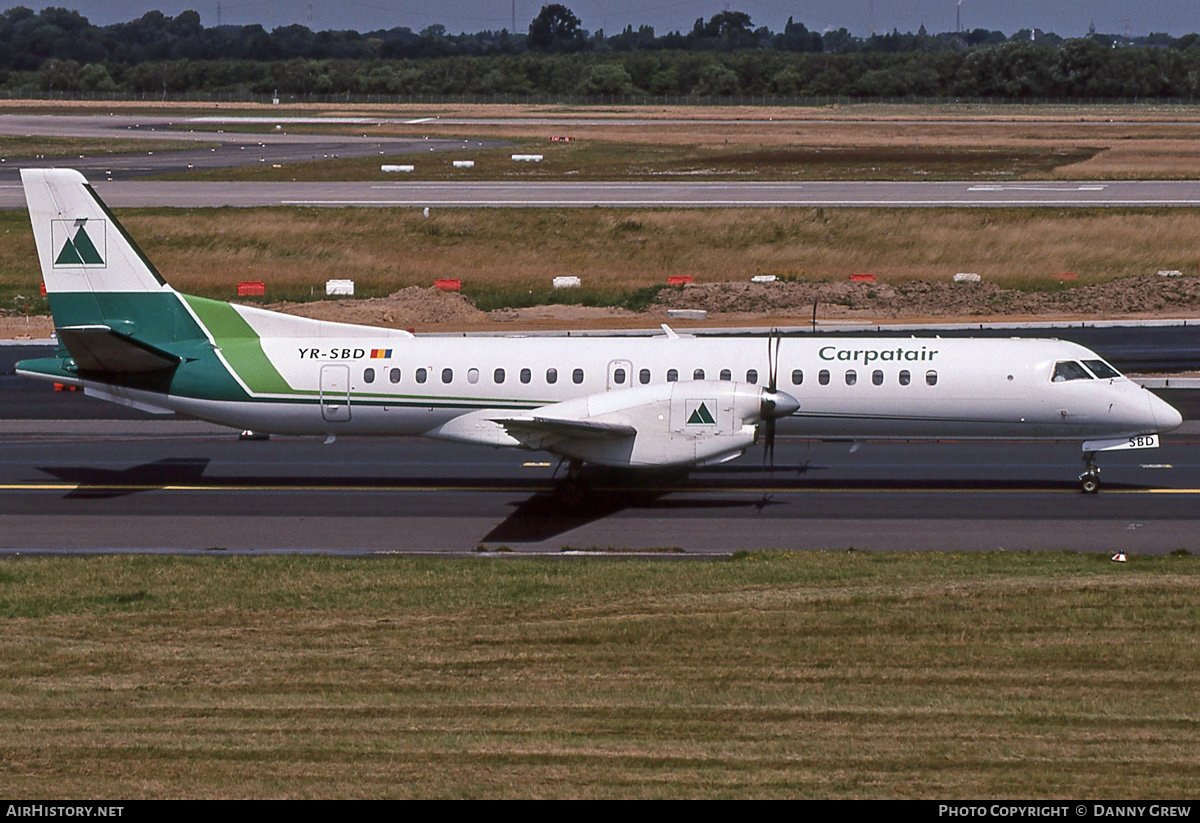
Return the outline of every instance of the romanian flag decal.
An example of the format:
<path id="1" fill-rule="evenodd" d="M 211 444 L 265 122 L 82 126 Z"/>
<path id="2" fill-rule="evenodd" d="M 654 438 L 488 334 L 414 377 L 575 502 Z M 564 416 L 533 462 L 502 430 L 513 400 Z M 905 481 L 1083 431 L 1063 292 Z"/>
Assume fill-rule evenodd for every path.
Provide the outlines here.
<path id="1" fill-rule="evenodd" d="M 371 359 L 390 359 L 392 355 L 392 349 L 371 349 Z"/>

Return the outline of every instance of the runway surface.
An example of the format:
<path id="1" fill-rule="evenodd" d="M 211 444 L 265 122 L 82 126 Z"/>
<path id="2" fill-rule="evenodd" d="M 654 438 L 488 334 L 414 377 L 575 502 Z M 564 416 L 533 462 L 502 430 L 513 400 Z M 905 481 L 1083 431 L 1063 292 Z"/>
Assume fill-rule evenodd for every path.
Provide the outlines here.
<path id="1" fill-rule="evenodd" d="M 541 454 L 438 444 L 417 440 L 341 440 L 327 447 L 314 438 L 240 442 L 231 434 L 130 435 L 95 433 L 82 424 L 76 433 L 7 435 L 0 439 L 0 552 L 184 552 L 471 553 L 479 549 L 558 554 L 566 549 L 664 551 L 676 556 L 722 555 L 738 549 L 1055 550 L 1162 553 L 1181 548 L 1200 551 L 1200 452 L 1195 438 L 1170 436 L 1159 450 L 1104 455 L 1104 491 L 1084 496 L 1073 481 L 1079 465 L 1078 444 L 867 443 L 852 454 L 848 445 L 786 440 L 778 445 L 776 472 L 764 474 L 756 452 L 722 470 L 643 480 L 632 486 L 614 476 L 595 476 L 595 505 L 577 512 L 561 508 L 551 493 L 554 460 Z"/>
<path id="2" fill-rule="evenodd" d="M 226 182 L 106 181 L 94 173 L 89 176 L 103 200 L 114 208 L 157 207 L 253 207 L 276 206 L 325 207 L 435 207 L 439 208 L 584 207 L 638 208 L 645 207 L 943 207 L 1089 207 L 1093 208 L 1200 207 L 1200 181 L 1129 181 L 984 184 L 969 182 L 708 182 L 668 181 L 639 183 L 551 182 L 473 182 L 468 179 L 449 182 Z M 20 184 L 0 181 L 0 208 L 25 208 Z"/>

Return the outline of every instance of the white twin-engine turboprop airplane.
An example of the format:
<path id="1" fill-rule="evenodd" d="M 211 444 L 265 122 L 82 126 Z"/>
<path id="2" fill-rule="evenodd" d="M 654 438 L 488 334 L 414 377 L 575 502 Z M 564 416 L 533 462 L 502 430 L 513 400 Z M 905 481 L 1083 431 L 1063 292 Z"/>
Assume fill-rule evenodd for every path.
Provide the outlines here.
<path id="1" fill-rule="evenodd" d="M 94 396 L 152 411 L 177 413 L 241 429 L 296 435 L 414 435 L 489 446 L 545 450 L 571 461 L 563 497 L 577 499 L 584 493 L 579 468 L 585 463 L 623 467 L 698 467 L 733 459 L 761 438 L 772 449 L 775 430 L 818 439 L 1024 439 L 1084 441 L 1083 491 L 1095 492 L 1100 484 L 1092 456 L 1101 450 L 1157 447 L 1159 434 L 1181 425 L 1178 411 L 1121 375 L 1094 352 L 1070 342 L 1025 339 L 787 338 L 697 339 L 666 331 L 662 337 L 483 338 L 416 337 L 404 331 L 324 322 L 180 294 L 166 283 L 78 171 L 22 170 L 25 194 L 59 343 L 55 357 L 20 362 L 18 374 L 82 387 Z"/>

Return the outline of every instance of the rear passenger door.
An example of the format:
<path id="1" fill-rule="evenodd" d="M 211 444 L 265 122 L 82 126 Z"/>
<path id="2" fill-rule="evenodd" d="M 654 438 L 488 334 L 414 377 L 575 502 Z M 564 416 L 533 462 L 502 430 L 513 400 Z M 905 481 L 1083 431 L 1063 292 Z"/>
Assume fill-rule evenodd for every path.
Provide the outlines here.
<path id="1" fill-rule="evenodd" d="M 344 364 L 323 364 L 320 373 L 320 401 L 323 420 L 333 422 L 345 422 L 350 420 L 350 375 L 349 366 Z"/>

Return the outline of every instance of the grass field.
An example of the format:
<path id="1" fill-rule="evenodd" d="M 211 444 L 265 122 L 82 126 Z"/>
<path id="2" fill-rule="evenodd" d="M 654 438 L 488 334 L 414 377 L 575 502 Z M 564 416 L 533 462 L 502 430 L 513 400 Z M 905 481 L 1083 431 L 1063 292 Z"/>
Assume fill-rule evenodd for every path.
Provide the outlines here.
<path id="1" fill-rule="evenodd" d="M 874 272 L 882 281 L 947 280 L 960 271 L 975 272 L 1002 285 L 1032 290 L 1061 288 L 1058 273 L 1076 272 L 1079 285 L 1165 269 L 1196 271 L 1195 237 L 1200 236 L 1200 210 L 949 210 L 827 209 L 471 209 L 435 210 L 428 220 L 417 209 L 121 209 L 120 219 L 173 286 L 190 293 L 228 300 L 241 280 L 265 280 L 269 299 L 306 300 L 321 296 L 327 278 L 353 278 L 359 296 L 384 295 L 410 285 L 429 286 L 440 277 L 462 278 L 464 292 L 488 308 L 529 305 L 563 298 L 549 288 L 554 275 L 579 275 L 590 302 L 617 305 L 636 300 L 641 290 L 663 285 L 669 275 L 691 275 L 699 282 L 744 281 L 762 272 L 813 280 L 839 279 L 856 272 Z M 9 311 L 22 310 L 27 298 L 34 313 L 45 312 L 45 300 L 37 296 L 40 276 L 26 214 L 0 211 L 0 303 Z"/>
<path id="2" fill-rule="evenodd" d="M 28 558 L 0 562 L 0 666 L 6 686 L 0 701 L 0 790 L 11 796 L 72 798 L 189 797 L 767 797 L 952 798 L 1191 797 L 1200 774 L 1200 648 L 1192 638 L 1200 613 L 1196 557 L 1132 557 L 1127 565 L 1075 554 L 879 554 L 854 551 L 747 555 L 725 562 L 485 557 L 467 560 L 276 558 Z"/>
<path id="3" fill-rule="evenodd" d="M 838 180 L 963 180 L 1045 179 L 1062 166 L 1084 163 L 1101 150 L 1087 147 L 1073 148 L 1015 147 L 998 149 L 962 146 L 761 146 L 737 142 L 732 146 L 656 145 L 602 140 L 564 143 L 518 138 L 509 146 L 488 149 L 466 147 L 462 150 L 334 159 L 272 166 L 254 165 L 157 175 L 155 179 L 209 181 L 330 181 L 395 179 L 405 181 L 450 180 L 492 181 L 549 180 L 594 181 L 649 181 L 669 179 L 757 181 Z M 413 172 L 384 175 L 381 164 L 412 164 Z M 535 153 L 544 156 L 538 163 L 512 161 L 513 153 Z M 454 168 L 454 160 L 474 160 L 475 166 L 469 169 Z"/>
<path id="4" fill-rule="evenodd" d="M 215 143 L 197 143 L 169 140 L 75 138 L 0 135 L 0 157 L 6 161 L 35 157 L 60 157 L 67 158 L 108 154 L 207 148 L 216 145 Z"/>

